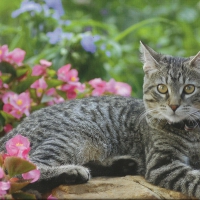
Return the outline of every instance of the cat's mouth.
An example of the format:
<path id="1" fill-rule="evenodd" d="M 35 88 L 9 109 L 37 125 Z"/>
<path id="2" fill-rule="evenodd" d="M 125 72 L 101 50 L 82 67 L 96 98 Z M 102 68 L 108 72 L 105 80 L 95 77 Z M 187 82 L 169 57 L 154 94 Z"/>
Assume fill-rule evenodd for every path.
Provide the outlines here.
<path id="1" fill-rule="evenodd" d="M 195 129 L 200 125 L 200 121 L 199 121 L 184 120 L 180 122 L 176 122 L 174 123 L 170 121 L 168 121 L 168 125 L 169 124 L 176 128 L 180 129 L 184 130 L 183 129 L 187 131 L 191 131 Z"/>

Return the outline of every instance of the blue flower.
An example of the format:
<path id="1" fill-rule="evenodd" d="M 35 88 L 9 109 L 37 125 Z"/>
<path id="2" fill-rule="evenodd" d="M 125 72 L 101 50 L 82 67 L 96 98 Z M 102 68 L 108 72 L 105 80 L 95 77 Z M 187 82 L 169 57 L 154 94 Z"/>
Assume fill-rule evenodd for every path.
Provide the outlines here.
<path id="1" fill-rule="evenodd" d="M 32 1 L 28 1 L 26 0 L 21 3 L 21 7 L 13 12 L 12 13 L 12 17 L 14 18 L 23 13 L 28 11 L 32 11 L 41 12 L 42 10 L 42 9 L 41 5 Z"/>
<path id="2" fill-rule="evenodd" d="M 90 35 L 83 35 L 83 37 L 81 41 L 81 44 L 85 51 L 93 53 L 96 51 L 96 47 L 94 43 L 94 37 Z"/>

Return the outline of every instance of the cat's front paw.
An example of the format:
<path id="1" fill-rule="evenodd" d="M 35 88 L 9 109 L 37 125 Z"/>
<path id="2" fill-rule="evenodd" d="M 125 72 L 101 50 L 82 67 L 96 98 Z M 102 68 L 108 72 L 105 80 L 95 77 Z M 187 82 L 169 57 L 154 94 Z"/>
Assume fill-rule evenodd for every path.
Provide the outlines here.
<path id="1" fill-rule="evenodd" d="M 82 166 L 78 166 L 74 165 L 75 166 L 71 166 L 66 169 L 66 171 L 61 174 L 60 174 L 58 178 L 60 178 L 62 180 L 62 184 L 78 184 L 87 182 L 90 178 L 90 173 L 88 169 Z"/>

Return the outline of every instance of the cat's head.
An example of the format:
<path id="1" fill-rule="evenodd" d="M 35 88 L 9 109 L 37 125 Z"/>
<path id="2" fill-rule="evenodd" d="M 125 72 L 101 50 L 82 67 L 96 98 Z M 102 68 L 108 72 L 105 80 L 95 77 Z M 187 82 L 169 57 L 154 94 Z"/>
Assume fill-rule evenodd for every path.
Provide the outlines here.
<path id="1" fill-rule="evenodd" d="M 143 65 L 143 69 L 145 74 L 144 78 L 143 91 L 143 98 L 147 114 L 154 118 L 167 120 L 168 122 L 175 123 L 180 122 L 184 120 L 195 121 L 200 118 L 200 52 L 195 56 L 187 58 L 174 57 L 169 55 L 163 55 L 156 52 L 145 44 L 141 43 L 141 49 Z"/>

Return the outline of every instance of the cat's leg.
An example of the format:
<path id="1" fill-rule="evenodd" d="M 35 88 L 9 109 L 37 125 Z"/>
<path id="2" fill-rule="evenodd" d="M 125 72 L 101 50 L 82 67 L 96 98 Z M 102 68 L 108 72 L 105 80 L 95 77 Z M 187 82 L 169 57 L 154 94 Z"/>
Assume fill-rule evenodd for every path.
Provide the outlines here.
<path id="1" fill-rule="evenodd" d="M 37 192 L 32 192 L 36 194 L 38 192 L 41 193 L 45 193 L 50 191 L 54 188 L 60 185 L 65 184 L 78 184 L 87 182 L 90 178 L 90 174 L 89 170 L 85 167 L 77 165 L 67 165 L 59 166 L 55 167 L 43 166 L 38 165 L 38 169 L 39 169 L 41 174 L 40 179 L 36 182 L 28 185 L 24 190 L 28 190 L 37 191 Z"/>
<path id="2" fill-rule="evenodd" d="M 172 190 L 178 191 L 188 196 L 194 196 L 198 198 L 200 198 L 200 170 L 193 169 L 189 164 L 185 162 L 186 158 L 186 156 L 182 155 L 178 155 L 177 150 L 172 148 L 168 149 L 164 149 L 157 150 L 159 149 L 151 149 L 147 155 L 147 158 L 146 163 L 147 163 L 145 176 L 146 180 L 154 184 L 155 185 L 166 188 Z"/>
<path id="3" fill-rule="evenodd" d="M 101 162 L 99 161 L 91 161 L 83 165 L 90 169 L 90 172 L 93 177 L 98 176 L 118 176 L 133 175 L 137 175 L 138 173 L 138 164 L 137 160 L 132 157 L 128 155 L 124 156 L 117 156 L 108 158 Z"/>

